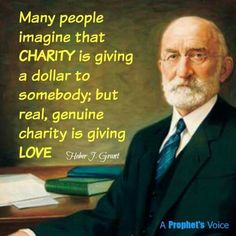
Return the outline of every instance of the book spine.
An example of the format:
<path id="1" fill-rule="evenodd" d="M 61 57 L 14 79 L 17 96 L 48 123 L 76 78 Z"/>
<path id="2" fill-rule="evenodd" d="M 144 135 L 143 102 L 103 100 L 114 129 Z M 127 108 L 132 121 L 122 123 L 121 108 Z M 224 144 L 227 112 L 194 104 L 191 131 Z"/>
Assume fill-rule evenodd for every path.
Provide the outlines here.
<path id="1" fill-rule="evenodd" d="M 87 185 L 75 183 L 65 183 L 55 180 L 47 180 L 45 183 L 45 189 L 49 192 L 51 192 L 63 194 L 67 194 L 78 195 L 87 196 L 89 195 Z"/>
<path id="2" fill-rule="evenodd" d="M 73 177 L 77 178 L 75 177 L 86 178 L 102 178 L 100 179 L 107 178 L 114 179 L 119 175 L 109 174 L 96 174 L 90 173 L 92 174 L 88 173 L 89 174 L 83 173 L 69 173 L 68 172 L 67 177 Z"/>

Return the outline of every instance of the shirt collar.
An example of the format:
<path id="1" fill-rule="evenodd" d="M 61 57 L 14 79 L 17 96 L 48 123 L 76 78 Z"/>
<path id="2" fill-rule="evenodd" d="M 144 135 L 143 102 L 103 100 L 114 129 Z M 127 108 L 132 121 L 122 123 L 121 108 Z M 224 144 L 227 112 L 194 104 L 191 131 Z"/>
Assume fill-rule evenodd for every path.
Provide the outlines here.
<path id="1" fill-rule="evenodd" d="M 175 129 L 176 125 L 179 120 L 179 119 L 183 118 L 184 121 L 186 125 L 187 132 L 192 136 L 203 121 L 209 113 L 215 104 L 217 100 L 217 95 L 201 106 L 190 113 L 183 117 L 180 115 L 176 109 L 177 108 L 173 108 L 173 112 L 171 124 L 170 128 L 170 132 L 173 132 Z"/>

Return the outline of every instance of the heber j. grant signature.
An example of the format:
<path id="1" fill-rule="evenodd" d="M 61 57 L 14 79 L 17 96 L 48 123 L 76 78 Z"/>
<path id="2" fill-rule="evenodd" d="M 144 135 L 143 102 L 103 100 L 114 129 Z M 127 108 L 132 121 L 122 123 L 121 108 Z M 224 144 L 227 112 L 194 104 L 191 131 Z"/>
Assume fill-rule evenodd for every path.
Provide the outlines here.
<path id="1" fill-rule="evenodd" d="M 97 152 L 93 151 L 88 154 L 84 153 L 80 152 L 82 151 L 77 152 L 71 151 L 66 151 L 66 159 L 69 160 L 87 160 L 91 162 L 92 161 L 104 162 L 108 160 L 118 160 L 120 158 L 120 154 L 119 152 L 117 153 L 99 152 Z"/>

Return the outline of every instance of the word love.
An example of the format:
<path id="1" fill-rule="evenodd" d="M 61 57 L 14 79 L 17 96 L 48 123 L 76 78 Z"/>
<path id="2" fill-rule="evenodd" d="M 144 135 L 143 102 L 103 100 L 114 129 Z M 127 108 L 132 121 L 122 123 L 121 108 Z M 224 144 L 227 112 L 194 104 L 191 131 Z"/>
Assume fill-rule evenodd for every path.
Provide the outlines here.
<path id="1" fill-rule="evenodd" d="M 19 158 L 38 158 L 36 159 L 43 158 L 52 158 L 52 147 L 45 146 L 43 147 L 37 147 L 33 146 L 27 147 L 25 150 L 23 146 L 20 146 L 19 153 Z"/>

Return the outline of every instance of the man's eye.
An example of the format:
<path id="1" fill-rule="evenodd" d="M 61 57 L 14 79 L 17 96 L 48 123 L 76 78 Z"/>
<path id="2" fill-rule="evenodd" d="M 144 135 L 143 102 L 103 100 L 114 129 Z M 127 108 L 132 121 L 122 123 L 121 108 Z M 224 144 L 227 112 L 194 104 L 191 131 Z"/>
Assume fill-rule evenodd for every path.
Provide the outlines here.
<path id="1" fill-rule="evenodd" d="M 202 60 L 206 58 L 206 54 L 202 53 L 194 53 L 189 56 L 194 60 Z"/>
<path id="2" fill-rule="evenodd" d="M 173 61 L 178 59 L 178 55 L 176 54 L 170 54 L 172 55 L 168 55 L 166 59 L 168 61 Z"/>

